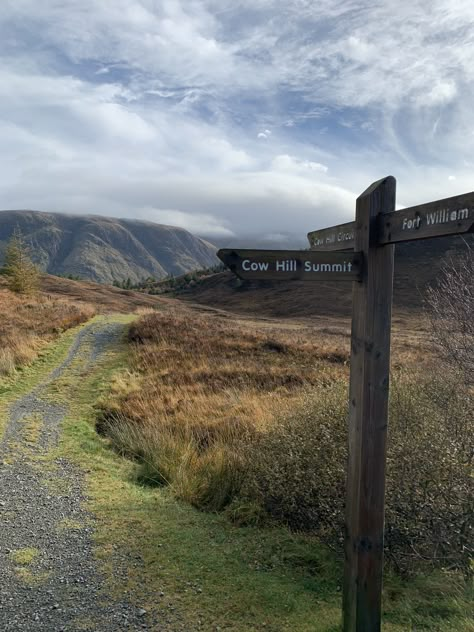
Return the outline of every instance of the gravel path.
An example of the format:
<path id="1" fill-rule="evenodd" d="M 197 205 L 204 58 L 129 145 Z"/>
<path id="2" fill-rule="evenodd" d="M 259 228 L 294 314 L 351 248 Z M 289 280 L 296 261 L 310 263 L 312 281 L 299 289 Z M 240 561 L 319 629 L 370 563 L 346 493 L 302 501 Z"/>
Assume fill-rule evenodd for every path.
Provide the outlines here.
<path id="1" fill-rule="evenodd" d="M 151 624 L 145 611 L 124 601 L 116 601 L 105 593 L 93 552 L 93 517 L 84 510 L 84 484 L 82 472 L 64 459 L 48 460 L 44 458 L 58 440 L 61 422 L 68 408 L 52 403 L 46 397 L 47 387 L 68 368 L 74 373 L 75 360 L 81 359 L 80 372 L 92 364 L 120 337 L 123 326 L 116 323 L 94 323 L 81 330 L 71 348 L 67 359 L 34 390 L 12 404 L 10 409 L 7 429 L 0 444 L 0 561 L 2 572 L 0 582 L 0 631 L 43 631 L 52 632 L 89 630 L 108 632 L 123 630 L 160 630 Z"/>

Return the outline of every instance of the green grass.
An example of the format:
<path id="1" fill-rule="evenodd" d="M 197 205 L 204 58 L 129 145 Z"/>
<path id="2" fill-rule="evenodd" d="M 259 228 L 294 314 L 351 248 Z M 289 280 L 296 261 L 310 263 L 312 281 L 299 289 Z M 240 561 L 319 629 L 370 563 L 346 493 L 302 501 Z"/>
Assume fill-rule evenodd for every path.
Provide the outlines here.
<path id="1" fill-rule="evenodd" d="M 40 554 L 39 550 L 35 548 L 25 548 L 10 552 L 10 556 L 15 563 L 23 566 L 27 566 L 33 563 L 37 558 Z"/>
<path id="2" fill-rule="evenodd" d="M 223 515 L 202 513 L 174 499 L 165 489 L 141 487 L 136 484 L 136 465 L 116 455 L 94 429 L 94 403 L 106 393 L 113 374 L 127 366 L 127 353 L 125 345 L 113 350 L 92 370 L 81 376 L 80 389 L 72 377 L 82 363 L 80 358 L 50 390 L 50 398 L 69 403 L 70 408 L 60 445 L 50 458 L 60 455 L 75 462 L 86 472 L 89 508 L 97 516 L 96 553 L 107 579 L 107 588 L 120 599 L 126 591 L 131 600 L 169 622 L 170 629 L 195 629 L 199 620 L 203 630 L 249 631 L 334 632 L 340 630 L 341 564 L 333 553 L 311 538 L 291 534 L 284 528 L 236 527 Z M 468 612 L 473 598 L 457 575 L 438 574 L 407 581 L 388 575 L 384 594 L 384 632 L 428 631 L 433 632 L 473 632 L 474 626 Z M 49 360 L 42 369 L 32 366 L 28 384 L 33 385 L 64 357 L 74 334 L 69 331 L 51 352 Z M 129 562 L 125 574 L 119 570 L 123 556 L 117 555 L 117 550 L 124 552 Z M 20 394 L 17 385 L 11 389 L 8 401 Z"/>
<path id="3" fill-rule="evenodd" d="M 103 316 L 98 316 L 87 322 L 69 330 L 60 336 L 58 340 L 51 343 L 41 351 L 37 357 L 30 366 L 17 368 L 11 375 L 5 376 L 0 376 L 0 436 L 2 436 L 5 428 L 7 408 L 11 402 L 32 390 L 46 378 L 50 372 L 66 359 L 72 343 L 80 330 L 91 323 L 103 319 Z"/>

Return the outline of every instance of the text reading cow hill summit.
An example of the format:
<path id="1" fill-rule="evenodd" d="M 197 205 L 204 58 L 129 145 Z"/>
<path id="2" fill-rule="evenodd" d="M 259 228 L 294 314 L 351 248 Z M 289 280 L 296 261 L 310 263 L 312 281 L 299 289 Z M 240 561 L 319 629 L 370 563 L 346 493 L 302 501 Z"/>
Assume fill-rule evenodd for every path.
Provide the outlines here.
<path id="1" fill-rule="evenodd" d="M 361 268 L 361 256 L 356 253 L 341 254 L 337 253 L 321 253 L 309 251 L 290 251 L 240 250 L 224 249 L 217 253 L 219 258 L 238 276 L 243 279 L 266 280 L 312 280 L 325 279 L 354 281 L 359 277 Z"/>

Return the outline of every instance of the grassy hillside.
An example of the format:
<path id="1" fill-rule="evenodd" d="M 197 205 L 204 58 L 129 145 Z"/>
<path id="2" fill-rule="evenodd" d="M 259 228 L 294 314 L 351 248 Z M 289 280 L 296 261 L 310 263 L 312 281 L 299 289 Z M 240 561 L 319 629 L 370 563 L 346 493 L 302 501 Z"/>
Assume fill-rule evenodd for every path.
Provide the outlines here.
<path id="1" fill-rule="evenodd" d="M 127 346 L 117 345 L 92 369 L 84 371 L 80 360 L 51 385 L 50 400 L 70 408 L 60 448 L 51 457 L 71 460 L 86 472 L 88 508 L 98 519 L 94 540 L 107 587 L 120 597 L 125 594 L 164 622 L 169 630 L 289 631 L 335 632 L 339 630 L 341 593 L 340 516 L 344 473 L 349 337 L 347 319 L 325 313 L 309 319 L 236 316 L 225 311 L 93 284 L 45 276 L 41 295 L 23 300 L 2 289 L 4 325 L 10 323 L 13 333 L 38 335 L 43 344 L 59 335 L 60 314 L 78 312 L 83 320 L 96 312 L 132 312 L 145 308 L 146 314 L 130 326 Z M 442 383 L 433 383 L 438 363 L 418 313 L 409 313 L 395 320 L 387 523 L 387 568 L 383 605 L 384 631 L 429 630 L 435 632 L 469 632 L 472 628 L 472 592 L 459 570 L 464 523 L 469 516 L 469 478 L 463 453 L 472 436 L 472 395 L 452 386 L 447 372 L 442 372 Z M 40 381 L 42 358 L 3 382 L 0 398 L 6 407 L 11 393 L 27 382 L 32 371 Z M 48 372 L 54 357 L 64 356 L 75 334 L 73 329 L 50 346 Z M 118 550 L 126 552 L 131 564 L 125 569 L 116 565 Z M 128 322 L 133 316 L 106 317 L 104 321 Z"/>
<path id="2" fill-rule="evenodd" d="M 72 275 L 95 281 L 111 283 L 129 278 L 133 283 L 149 276 L 159 279 L 169 275 L 178 275 L 196 269 L 211 266 L 217 263 L 214 246 L 183 229 L 147 222 L 95 216 L 73 216 L 32 211 L 0 211 L 0 261 L 2 251 L 15 228 L 19 227 L 26 241 L 31 245 L 32 257 L 42 270 L 51 274 Z"/>
<path id="3" fill-rule="evenodd" d="M 49 275 L 42 275 L 41 288 L 44 295 L 57 297 L 61 296 L 76 301 L 85 301 L 93 304 L 95 309 L 99 313 L 131 313 L 137 310 L 149 308 L 164 307 L 169 303 L 169 299 L 144 294 L 136 291 L 123 289 L 97 283 L 85 281 L 77 281 Z"/>
<path id="4" fill-rule="evenodd" d="M 32 362 L 46 345 L 58 337 L 61 333 L 90 319 L 96 314 L 113 312 L 130 313 L 137 310 L 166 305 L 166 301 L 132 291 L 118 289 L 93 283 L 79 282 L 47 275 L 42 276 L 40 291 L 28 297 L 16 294 L 7 289 L 5 278 L 0 275 L 0 375 L 12 374 L 16 369 Z"/>

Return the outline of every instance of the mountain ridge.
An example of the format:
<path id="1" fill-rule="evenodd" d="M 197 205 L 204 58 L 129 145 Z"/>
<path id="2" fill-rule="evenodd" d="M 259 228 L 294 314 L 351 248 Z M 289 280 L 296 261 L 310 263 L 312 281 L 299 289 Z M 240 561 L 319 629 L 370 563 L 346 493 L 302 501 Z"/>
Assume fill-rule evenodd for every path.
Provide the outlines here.
<path id="1" fill-rule="evenodd" d="M 307 317 L 327 315 L 341 315 L 349 317 L 352 307 L 352 284 L 348 282 L 326 281 L 311 282 L 307 281 L 242 281 L 229 271 L 225 271 L 204 277 L 176 292 L 180 299 L 216 308 L 250 315 L 255 314 L 278 318 L 297 317 Z M 394 306 L 398 313 L 406 310 L 421 313 L 426 295 L 426 289 L 430 286 L 436 285 L 441 276 L 444 263 L 451 261 L 456 262 L 470 250 L 474 250 L 474 235 L 445 237 L 397 244 L 395 250 L 394 293 Z"/>
<path id="2" fill-rule="evenodd" d="M 3 257 L 4 248 L 17 226 L 31 249 L 32 258 L 44 272 L 60 275 L 74 275 L 89 280 L 109 283 L 129 278 L 133 283 L 150 276 L 159 279 L 171 275 L 177 275 L 201 268 L 210 267 L 218 263 L 213 245 L 182 228 L 159 224 L 145 220 L 125 219 L 92 214 L 84 215 L 72 215 L 31 210 L 1 210 L 0 215 L 0 261 Z"/>

